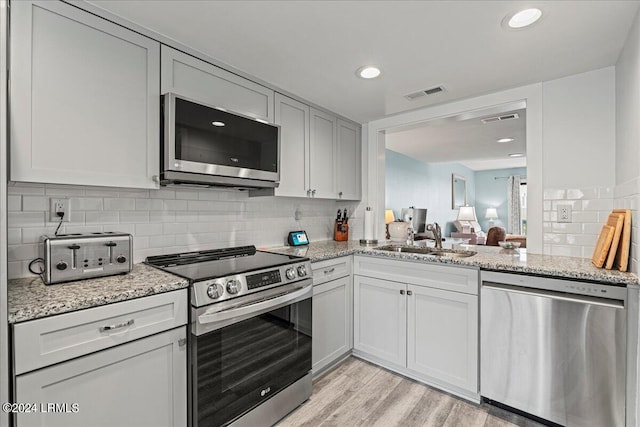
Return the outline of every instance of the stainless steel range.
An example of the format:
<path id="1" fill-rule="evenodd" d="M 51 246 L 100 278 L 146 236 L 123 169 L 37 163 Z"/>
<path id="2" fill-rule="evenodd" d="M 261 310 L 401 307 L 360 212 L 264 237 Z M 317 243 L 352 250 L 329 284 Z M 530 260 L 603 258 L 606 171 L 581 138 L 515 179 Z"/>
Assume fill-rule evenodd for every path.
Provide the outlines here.
<path id="1" fill-rule="evenodd" d="M 147 263 L 187 279 L 191 282 L 189 394 L 189 424 L 194 427 L 225 426 L 271 426 L 307 399 L 311 393 L 311 308 L 312 282 L 310 261 L 305 258 L 259 251 L 253 246 L 148 257 Z"/>

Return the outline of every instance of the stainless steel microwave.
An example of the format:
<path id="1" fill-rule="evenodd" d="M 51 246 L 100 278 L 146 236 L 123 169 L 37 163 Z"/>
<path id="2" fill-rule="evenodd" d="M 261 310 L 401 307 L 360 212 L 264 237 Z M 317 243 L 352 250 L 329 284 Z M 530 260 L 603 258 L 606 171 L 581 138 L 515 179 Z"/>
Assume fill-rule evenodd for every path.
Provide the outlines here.
<path id="1" fill-rule="evenodd" d="M 210 186 L 222 186 L 244 188 L 274 188 L 278 186 L 280 175 L 280 127 L 262 120 L 229 111 L 223 108 L 207 105 L 173 93 L 163 95 L 163 128 L 160 183 L 164 185 L 175 184 L 192 184 Z"/>

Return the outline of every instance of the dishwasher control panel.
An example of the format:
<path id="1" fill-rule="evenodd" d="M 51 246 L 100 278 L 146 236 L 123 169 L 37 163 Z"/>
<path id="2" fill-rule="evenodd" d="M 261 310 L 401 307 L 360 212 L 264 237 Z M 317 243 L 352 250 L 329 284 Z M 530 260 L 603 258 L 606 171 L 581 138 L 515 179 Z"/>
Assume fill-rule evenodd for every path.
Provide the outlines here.
<path id="1" fill-rule="evenodd" d="M 627 289 L 625 284 L 611 284 L 597 283 L 575 280 L 553 278 L 488 271 L 482 271 L 481 278 L 483 285 L 486 283 L 501 284 L 520 287 L 524 289 L 539 290 L 580 295 L 584 296 L 617 300 L 626 301 L 627 295 Z"/>
<path id="2" fill-rule="evenodd" d="M 130 272 L 132 268 L 132 236 L 126 233 L 112 232 L 102 232 L 98 233 L 78 234 L 66 234 L 55 236 L 42 236 L 42 256 L 44 264 L 43 281 L 47 284 L 52 284 L 90 278 L 105 276 Z"/>

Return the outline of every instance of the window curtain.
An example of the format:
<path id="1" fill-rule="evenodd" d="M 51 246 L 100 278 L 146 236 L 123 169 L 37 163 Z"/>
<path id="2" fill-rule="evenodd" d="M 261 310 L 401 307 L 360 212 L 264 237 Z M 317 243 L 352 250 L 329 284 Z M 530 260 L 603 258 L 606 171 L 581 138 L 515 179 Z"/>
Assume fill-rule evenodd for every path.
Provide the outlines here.
<path id="1" fill-rule="evenodd" d="M 508 233 L 517 235 L 521 235 L 521 217 L 520 194 L 520 176 L 509 176 L 508 181 Z"/>

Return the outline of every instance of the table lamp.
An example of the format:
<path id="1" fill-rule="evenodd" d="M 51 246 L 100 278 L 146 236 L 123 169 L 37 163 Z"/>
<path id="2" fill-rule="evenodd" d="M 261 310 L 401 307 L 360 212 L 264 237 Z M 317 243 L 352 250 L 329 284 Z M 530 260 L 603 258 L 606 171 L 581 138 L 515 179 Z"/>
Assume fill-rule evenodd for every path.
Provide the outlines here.
<path id="1" fill-rule="evenodd" d="M 486 210 L 485 219 L 489 220 L 490 227 L 493 227 L 495 220 L 498 219 L 497 210 L 496 208 L 487 208 Z"/>
<path id="2" fill-rule="evenodd" d="M 475 211 L 475 207 L 471 206 L 460 206 L 458 214 L 457 219 L 461 224 L 463 228 L 462 233 L 471 233 L 471 225 L 470 221 L 477 222 L 477 219 Z"/>

